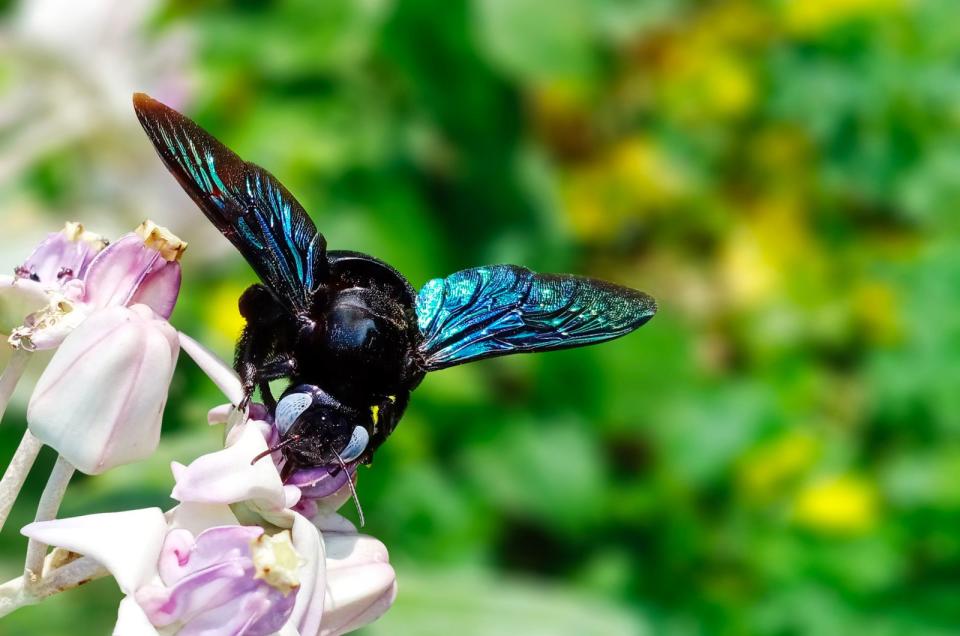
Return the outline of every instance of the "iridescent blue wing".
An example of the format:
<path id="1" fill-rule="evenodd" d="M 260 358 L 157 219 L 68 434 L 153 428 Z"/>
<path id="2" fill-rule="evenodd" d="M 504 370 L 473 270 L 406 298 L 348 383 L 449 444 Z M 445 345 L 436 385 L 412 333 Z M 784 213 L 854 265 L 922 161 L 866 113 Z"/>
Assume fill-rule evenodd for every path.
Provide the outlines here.
<path id="1" fill-rule="evenodd" d="M 308 311 L 312 298 L 327 272 L 326 242 L 302 207 L 280 182 L 265 170 L 242 159 L 187 117 L 143 94 L 134 94 L 134 107 L 139 120 L 167 168 L 207 217 L 233 244 L 250 264 L 271 292 L 294 313 Z"/>
<path id="2" fill-rule="evenodd" d="M 538 274 L 521 267 L 509 265 L 495 265 L 463 270 L 446 278 L 430 280 L 420 291 L 415 304 L 419 327 L 423 339 L 419 347 L 425 370 L 435 370 L 492 356 L 566 348 L 602 342 L 627 334 L 647 322 L 656 312 L 655 300 L 645 293 L 599 280 L 570 275 Z"/>

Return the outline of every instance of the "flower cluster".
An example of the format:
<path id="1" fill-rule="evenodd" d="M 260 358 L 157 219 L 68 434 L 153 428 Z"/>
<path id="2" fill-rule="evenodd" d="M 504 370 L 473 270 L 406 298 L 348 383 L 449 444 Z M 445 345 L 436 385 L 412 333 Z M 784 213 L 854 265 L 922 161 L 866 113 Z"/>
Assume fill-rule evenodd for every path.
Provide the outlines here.
<path id="1" fill-rule="evenodd" d="M 74 566 L 81 561 L 112 575 L 126 596 L 119 606 L 115 635 L 183 634 L 306 635 L 344 633 L 372 621 L 388 609 L 395 596 L 395 575 L 382 542 L 359 534 L 353 524 L 335 512 L 353 491 L 356 466 L 300 469 L 282 477 L 282 459 L 277 453 L 251 463 L 276 443 L 278 434 L 269 411 L 257 403 L 239 411 L 243 391 L 235 373 L 206 349 L 168 324 L 180 287 L 179 259 L 187 245 L 165 230 L 149 222 L 111 244 L 74 223 L 49 236 L 10 277 L 0 278 L 0 305 L 15 356 L 43 349 L 56 349 L 34 390 L 27 410 L 28 431 L 0 486 L 0 525 L 42 442 L 60 454 L 39 505 L 36 520 L 21 530 L 30 539 L 24 578 L 0 587 L 1 613 L 86 582 L 90 572 Z M 58 519 L 55 515 L 74 469 L 93 475 L 150 456 L 157 446 L 168 388 L 181 348 L 204 369 L 232 403 L 210 410 L 209 424 L 226 424 L 225 449 L 201 456 L 188 465 L 173 463 L 175 507 L 166 512 L 153 508 Z M 0 386 L 16 384 L 9 381 L 10 361 Z M 57 548 L 45 561 L 48 544 Z"/>

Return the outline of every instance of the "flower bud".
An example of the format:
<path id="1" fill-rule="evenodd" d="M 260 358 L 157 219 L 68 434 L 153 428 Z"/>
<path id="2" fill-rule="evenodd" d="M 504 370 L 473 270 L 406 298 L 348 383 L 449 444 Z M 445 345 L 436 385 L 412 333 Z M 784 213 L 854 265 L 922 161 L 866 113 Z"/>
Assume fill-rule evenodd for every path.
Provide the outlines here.
<path id="1" fill-rule="evenodd" d="M 116 466 L 144 459 L 153 453 L 159 440 L 162 415 L 179 350 L 176 331 L 144 304 L 131 307 L 111 307 L 94 312 L 66 338 L 41 376 L 29 404 L 27 418 L 30 431 L 43 442 L 53 448 L 80 471 L 89 474 L 98 474 Z"/>
<path id="2" fill-rule="evenodd" d="M 145 221 L 136 231 L 125 235 L 112 244 L 91 263 L 85 278 L 85 302 L 94 307 L 140 304 L 148 305 L 163 318 L 168 318 L 172 312 L 178 295 L 181 281 L 181 272 L 179 260 L 188 245 L 164 228 L 157 226 L 151 221 Z"/>
<path id="3" fill-rule="evenodd" d="M 146 220 L 137 230 L 109 245 L 98 236 L 88 232 L 78 223 L 68 223 L 63 231 L 51 234 L 38 246 L 24 264 L 16 269 L 14 278 L 0 277 L 0 329 L 9 335 L 8 341 L 11 346 L 30 351 L 56 348 L 63 339 L 96 310 L 111 306 L 147 305 L 163 318 L 169 318 L 178 296 L 181 280 L 180 258 L 187 245 L 167 230 Z M 22 313 L 11 318 L 10 314 L 19 308 Z"/>
<path id="4" fill-rule="evenodd" d="M 320 632 L 321 636 L 331 636 L 352 631 L 372 622 L 384 614 L 396 598 L 396 575 L 389 561 L 387 550 L 383 543 L 369 536 L 328 532 L 324 534 L 327 563 L 327 594 Z"/>
<path id="5" fill-rule="evenodd" d="M 82 224 L 68 221 L 60 232 L 51 233 L 37 247 L 24 263 L 14 271 L 18 277 L 40 283 L 47 287 L 57 287 L 69 280 L 82 278 L 86 272 L 87 267 L 97 254 L 106 247 L 107 242 L 100 236 L 85 230 Z"/>

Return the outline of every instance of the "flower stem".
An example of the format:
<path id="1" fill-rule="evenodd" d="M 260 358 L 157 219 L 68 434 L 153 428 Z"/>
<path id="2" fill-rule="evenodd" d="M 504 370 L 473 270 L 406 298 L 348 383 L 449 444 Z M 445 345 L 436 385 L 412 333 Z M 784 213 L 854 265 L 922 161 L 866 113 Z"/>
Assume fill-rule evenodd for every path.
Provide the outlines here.
<path id="1" fill-rule="evenodd" d="M 23 437 L 0 482 L 0 530 L 1 530 L 23 486 L 27 476 L 35 461 L 43 444 L 27 430 Z"/>
<path id="2" fill-rule="evenodd" d="M 69 483 L 75 471 L 74 467 L 61 456 L 58 457 L 40 499 L 35 518 L 36 523 L 55 519 Z M 47 545 L 41 542 L 31 538 L 28 543 L 24 574 L 24 579 L 29 587 L 35 586 L 45 574 L 43 570 L 44 560 L 47 550 Z"/>
<path id="3" fill-rule="evenodd" d="M 21 348 L 15 348 L 12 353 L 7 365 L 0 377 L 0 421 L 2 419 L 11 397 L 24 371 L 29 359 L 29 352 Z"/>
<path id="4" fill-rule="evenodd" d="M 0 618 L 21 607 L 34 604 L 49 596 L 78 587 L 91 581 L 108 575 L 107 570 L 99 563 L 87 557 L 80 557 L 54 569 L 50 570 L 51 562 L 57 558 L 56 551 L 48 557 L 45 568 L 50 572 L 39 584 L 32 586 L 25 584 L 26 577 L 19 577 L 0 585 Z"/>

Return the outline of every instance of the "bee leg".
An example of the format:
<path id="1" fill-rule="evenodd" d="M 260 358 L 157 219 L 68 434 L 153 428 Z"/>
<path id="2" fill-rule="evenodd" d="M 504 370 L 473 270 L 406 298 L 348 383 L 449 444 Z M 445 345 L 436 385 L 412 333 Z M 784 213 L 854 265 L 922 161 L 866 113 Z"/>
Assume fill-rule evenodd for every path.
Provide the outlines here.
<path id="1" fill-rule="evenodd" d="M 275 411 L 277 403 L 269 386 L 269 382 L 273 380 L 290 377 L 296 373 L 296 363 L 293 357 L 289 356 L 282 356 L 271 359 L 260 366 L 257 375 L 257 384 L 264 404 L 271 412 Z"/>
<path id="2" fill-rule="evenodd" d="M 244 329 L 237 344 L 234 367 L 240 377 L 243 390 L 243 398 L 239 407 L 244 408 L 248 405 L 256 385 L 257 366 L 255 362 L 254 347 L 254 338 L 248 325 Z"/>

